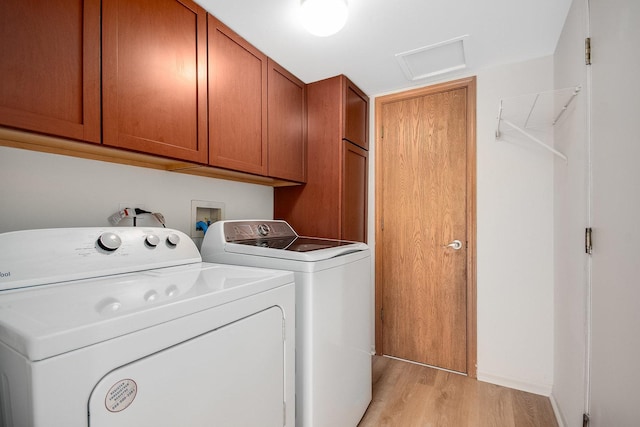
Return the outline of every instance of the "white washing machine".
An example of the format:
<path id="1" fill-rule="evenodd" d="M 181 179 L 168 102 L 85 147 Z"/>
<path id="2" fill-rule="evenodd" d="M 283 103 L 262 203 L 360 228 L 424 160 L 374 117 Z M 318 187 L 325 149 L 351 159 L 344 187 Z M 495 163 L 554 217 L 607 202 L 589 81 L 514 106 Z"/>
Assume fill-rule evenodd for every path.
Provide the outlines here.
<path id="1" fill-rule="evenodd" d="M 191 239 L 179 231 L 160 228 L 74 228 L 21 231 L 0 234 L 0 426 L 5 427 L 127 427 L 294 426 L 295 353 L 295 289 L 291 272 L 204 263 Z"/>
<path id="2" fill-rule="evenodd" d="M 203 259 L 207 261 L 294 271 L 296 286 L 296 426 L 301 427 L 356 427 L 371 401 L 371 314 L 370 251 L 367 244 L 361 243 L 304 237 L 298 236 L 286 221 L 264 221 L 223 221 L 214 223 L 207 231 L 201 249 Z"/>

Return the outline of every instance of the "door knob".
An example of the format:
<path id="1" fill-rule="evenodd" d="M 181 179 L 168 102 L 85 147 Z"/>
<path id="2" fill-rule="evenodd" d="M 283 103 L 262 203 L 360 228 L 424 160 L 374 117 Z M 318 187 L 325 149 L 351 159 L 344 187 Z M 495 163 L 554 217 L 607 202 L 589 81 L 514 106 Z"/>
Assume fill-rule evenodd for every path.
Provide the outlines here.
<path id="1" fill-rule="evenodd" d="M 455 240 L 450 243 L 446 245 L 443 245 L 443 247 L 447 247 L 451 248 L 455 250 L 460 250 L 462 247 L 462 242 L 458 240 Z"/>

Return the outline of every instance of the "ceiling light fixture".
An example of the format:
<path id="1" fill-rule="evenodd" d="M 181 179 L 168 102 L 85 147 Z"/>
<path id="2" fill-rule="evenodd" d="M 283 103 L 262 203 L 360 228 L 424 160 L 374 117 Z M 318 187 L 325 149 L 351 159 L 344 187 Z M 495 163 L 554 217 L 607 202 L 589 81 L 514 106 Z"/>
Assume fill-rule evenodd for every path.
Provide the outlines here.
<path id="1" fill-rule="evenodd" d="M 335 34 L 343 28 L 347 20 L 348 10 L 346 0 L 301 0 L 301 17 L 303 26 L 312 34 L 317 36 L 324 37 Z"/>

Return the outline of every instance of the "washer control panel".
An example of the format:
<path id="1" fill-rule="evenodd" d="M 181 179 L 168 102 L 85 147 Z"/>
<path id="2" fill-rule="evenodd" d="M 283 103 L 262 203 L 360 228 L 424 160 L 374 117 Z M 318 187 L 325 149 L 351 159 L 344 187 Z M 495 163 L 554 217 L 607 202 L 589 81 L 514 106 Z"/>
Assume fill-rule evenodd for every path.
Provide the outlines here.
<path id="1" fill-rule="evenodd" d="M 250 221 L 225 221 L 224 228 L 225 240 L 228 242 L 238 242 L 250 240 L 259 240 L 275 238 L 279 239 L 284 238 L 290 238 L 297 237 L 297 235 L 291 226 L 287 222 L 279 220 L 262 221 L 256 220 Z"/>
<path id="2" fill-rule="evenodd" d="M 200 253 L 192 240 L 185 234 L 177 230 L 163 228 L 145 227 L 68 228 L 18 231 L 0 234 L 0 291 L 11 289 L 128 272 L 193 263 L 201 261 Z"/>

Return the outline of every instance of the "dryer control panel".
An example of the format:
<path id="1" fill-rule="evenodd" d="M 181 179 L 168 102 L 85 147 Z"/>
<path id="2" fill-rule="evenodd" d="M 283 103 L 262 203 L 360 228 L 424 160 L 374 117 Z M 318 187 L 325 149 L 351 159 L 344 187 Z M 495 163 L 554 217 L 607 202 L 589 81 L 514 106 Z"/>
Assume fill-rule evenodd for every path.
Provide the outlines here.
<path id="1" fill-rule="evenodd" d="M 72 280 L 89 278 L 129 272 L 201 262 L 201 256 L 193 241 L 185 234 L 177 230 L 151 227 L 92 227 L 88 228 L 66 228 L 16 231 L 0 234 L 0 291 Z"/>

